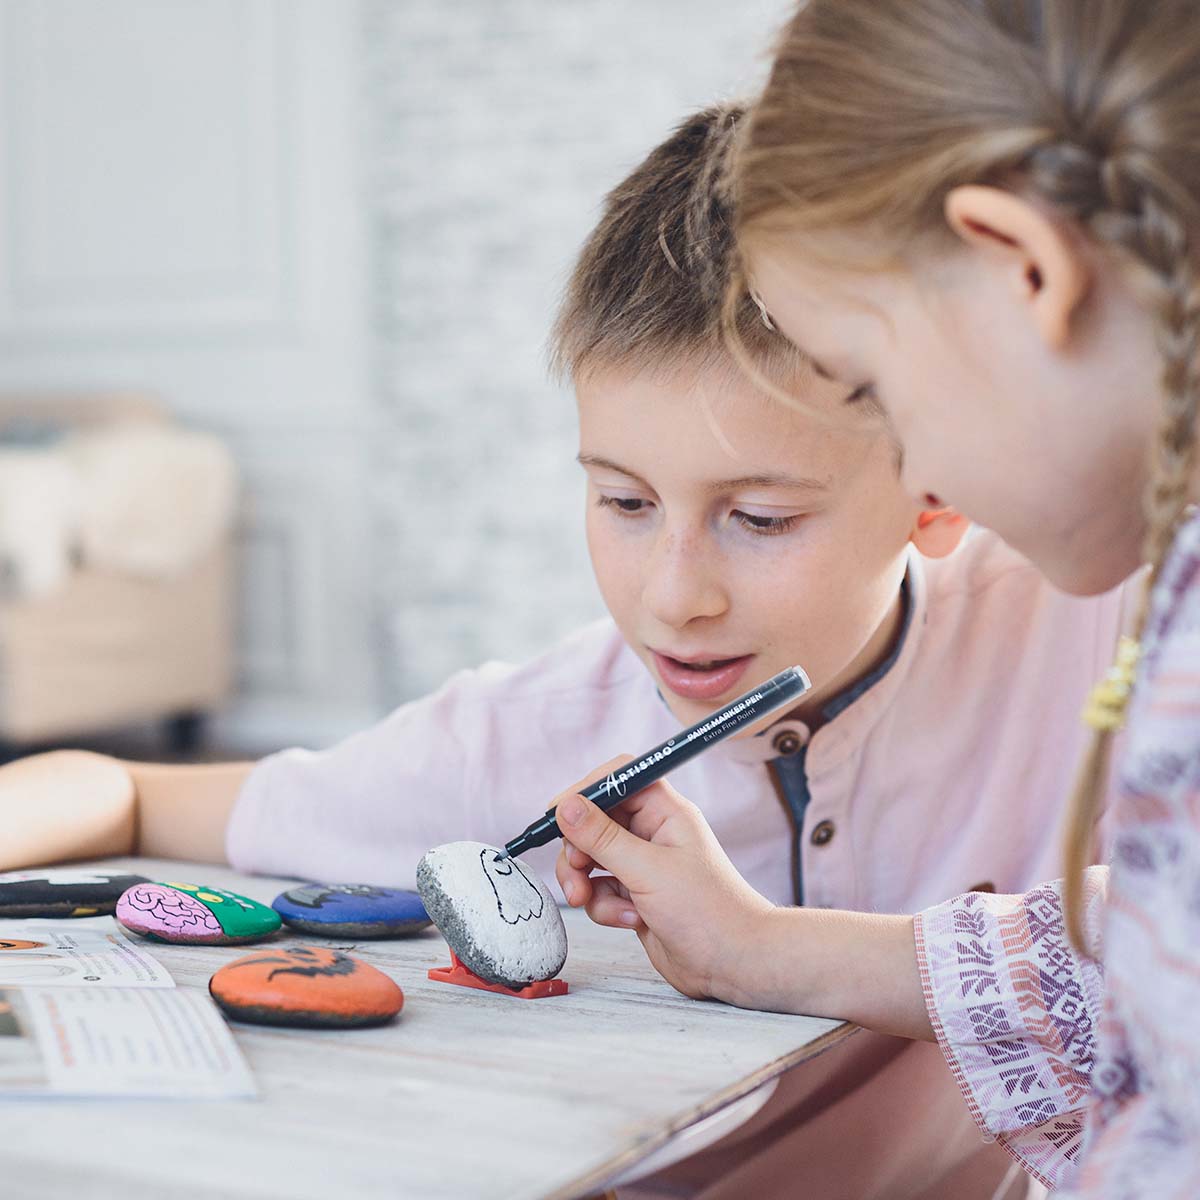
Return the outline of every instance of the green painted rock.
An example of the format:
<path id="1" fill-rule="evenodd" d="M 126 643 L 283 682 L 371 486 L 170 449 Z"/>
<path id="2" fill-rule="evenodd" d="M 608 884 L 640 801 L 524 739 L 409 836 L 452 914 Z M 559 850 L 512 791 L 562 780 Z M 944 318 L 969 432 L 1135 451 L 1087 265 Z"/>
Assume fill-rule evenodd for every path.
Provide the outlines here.
<path id="1" fill-rule="evenodd" d="M 230 944 L 256 941 L 271 935 L 280 928 L 281 918 L 271 907 L 221 888 L 173 882 L 139 884 L 129 888 L 117 903 L 115 916 L 123 926 L 152 940 L 173 943 L 198 944 Z"/>

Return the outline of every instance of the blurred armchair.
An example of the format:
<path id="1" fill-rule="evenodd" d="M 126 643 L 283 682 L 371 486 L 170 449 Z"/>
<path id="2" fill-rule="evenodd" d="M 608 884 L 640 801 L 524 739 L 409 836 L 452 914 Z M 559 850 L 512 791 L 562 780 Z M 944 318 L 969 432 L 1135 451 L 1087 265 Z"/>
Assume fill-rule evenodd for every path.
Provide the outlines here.
<path id="1" fill-rule="evenodd" d="M 140 396 L 84 395 L 76 397 L 0 398 L 0 559 L 6 583 L 0 602 L 0 741 L 10 748 L 53 743 L 146 721 L 164 721 L 175 750 L 194 750 L 205 715 L 225 703 L 231 692 L 233 652 L 232 540 L 233 468 L 227 452 L 211 436 L 183 433 L 158 401 Z"/>

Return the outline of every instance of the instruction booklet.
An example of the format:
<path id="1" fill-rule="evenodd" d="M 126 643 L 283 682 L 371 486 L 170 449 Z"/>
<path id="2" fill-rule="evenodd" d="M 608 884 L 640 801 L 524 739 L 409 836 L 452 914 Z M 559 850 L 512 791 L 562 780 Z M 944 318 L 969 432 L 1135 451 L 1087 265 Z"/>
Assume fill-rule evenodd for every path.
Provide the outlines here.
<path id="1" fill-rule="evenodd" d="M 82 927 L 32 921 L 0 923 L 0 1102 L 9 1097 L 73 1097 L 239 1098 L 255 1096 L 254 1080 L 226 1022 L 205 990 L 177 987 L 166 968 L 144 948 L 123 936 L 109 919 Z"/>
<path id="2" fill-rule="evenodd" d="M 64 929 L 62 922 L 36 921 L 0 922 L 0 988 L 29 985 L 42 986 L 149 988 L 174 988 L 175 984 L 167 970 L 140 945 L 133 943 L 117 930 L 111 919 L 103 919 L 101 923 L 83 928 Z"/>

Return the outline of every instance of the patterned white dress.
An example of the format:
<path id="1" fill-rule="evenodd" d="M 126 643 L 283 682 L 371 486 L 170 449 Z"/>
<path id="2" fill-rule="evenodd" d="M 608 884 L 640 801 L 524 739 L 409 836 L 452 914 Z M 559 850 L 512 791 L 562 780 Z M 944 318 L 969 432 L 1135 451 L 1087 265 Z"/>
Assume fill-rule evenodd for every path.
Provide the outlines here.
<path id="1" fill-rule="evenodd" d="M 928 910 L 917 918 L 918 956 L 934 1031 L 985 1136 L 998 1138 L 1032 1175 L 1055 1189 L 1058 1200 L 1200 1200 L 1200 513 L 1182 526 L 1154 594 L 1120 778 L 1111 866 L 1091 868 L 1086 881 L 1086 928 L 1095 960 L 1077 955 L 1066 937 L 1057 882 L 1017 896 L 969 894 Z"/>

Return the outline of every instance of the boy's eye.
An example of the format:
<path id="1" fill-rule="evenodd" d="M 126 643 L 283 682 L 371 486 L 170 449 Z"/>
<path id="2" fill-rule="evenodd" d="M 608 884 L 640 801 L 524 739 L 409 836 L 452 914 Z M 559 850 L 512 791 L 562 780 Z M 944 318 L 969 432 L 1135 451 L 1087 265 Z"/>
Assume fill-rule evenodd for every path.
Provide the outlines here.
<path id="1" fill-rule="evenodd" d="M 625 514 L 634 514 L 640 512 L 647 506 L 647 502 L 642 499 L 602 495 L 596 500 L 599 508 L 612 507 Z"/>
<path id="2" fill-rule="evenodd" d="M 849 405 L 857 404 L 862 402 L 876 398 L 875 387 L 873 383 L 864 383 L 853 390 L 845 399 L 845 403 Z"/>
<path id="3" fill-rule="evenodd" d="M 745 527 L 756 534 L 763 535 L 771 535 L 785 533 L 795 525 L 799 518 L 795 515 L 779 517 L 772 517 L 748 513 L 735 509 L 731 516 Z"/>

